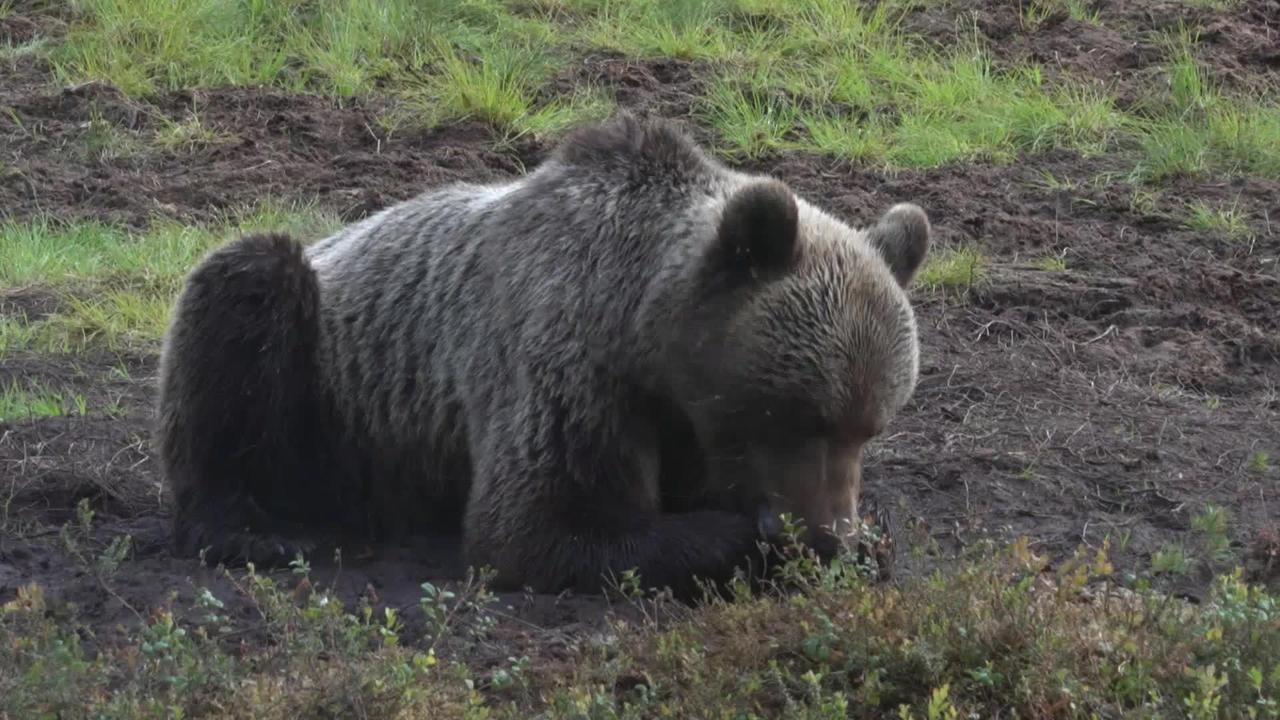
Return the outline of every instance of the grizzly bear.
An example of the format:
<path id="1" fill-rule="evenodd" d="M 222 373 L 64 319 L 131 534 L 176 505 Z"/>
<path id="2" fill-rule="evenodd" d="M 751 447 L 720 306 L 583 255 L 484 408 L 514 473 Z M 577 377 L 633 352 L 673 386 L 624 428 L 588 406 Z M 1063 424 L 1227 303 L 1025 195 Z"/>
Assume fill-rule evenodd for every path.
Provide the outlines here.
<path id="1" fill-rule="evenodd" d="M 800 198 L 780 180 L 733 170 L 704 151 L 672 124 L 622 115 L 570 133 L 539 167 L 520 178 L 489 185 L 461 183 L 428 190 L 307 246 L 279 234 L 250 234 L 212 251 L 190 274 L 174 311 L 161 359 L 157 433 L 161 470 L 173 490 L 176 551 L 213 562 L 280 565 L 324 537 L 393 538 L 431 528 L 462 532 L 467 562 L 492 568 L 497 588 L 596 591 L 629 569 L 645 584 L 691 597 L 700 580 L 720 583 L 758 559 L 759 541 L 776 539 L 778 513 L 791 513 L 807 527 L 805 538 L 828 558 L 857 516 L 861 454 L 910 398 L 917 380 L 918 332 L 906 291 L 929 248 L 929 221 L 919 206 L 896 204 L 870 228 L 855 229 Z"/>

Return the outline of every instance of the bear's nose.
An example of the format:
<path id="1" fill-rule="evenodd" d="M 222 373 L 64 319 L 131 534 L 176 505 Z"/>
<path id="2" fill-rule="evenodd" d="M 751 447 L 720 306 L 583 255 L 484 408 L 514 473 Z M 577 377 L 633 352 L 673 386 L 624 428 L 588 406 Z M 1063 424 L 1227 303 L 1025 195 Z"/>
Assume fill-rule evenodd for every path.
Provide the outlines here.
<path id="1" fill-rule="evenodd" d="M 844 544 L 840 537 L 824 528 L 810 532 L 807 543 L 818 557 L 821 562 L 828 563 L 837 557 L 844 548 Z"/>
<path id="2" fill-rule="evenodd" d="M 783 527 L 780 519 L 770 506 L 764 505 L 758 510 L 757 521 L 757 526 L 758 532 L 762 539 L 769 540 L 777 540 L 782 533 Z"/>

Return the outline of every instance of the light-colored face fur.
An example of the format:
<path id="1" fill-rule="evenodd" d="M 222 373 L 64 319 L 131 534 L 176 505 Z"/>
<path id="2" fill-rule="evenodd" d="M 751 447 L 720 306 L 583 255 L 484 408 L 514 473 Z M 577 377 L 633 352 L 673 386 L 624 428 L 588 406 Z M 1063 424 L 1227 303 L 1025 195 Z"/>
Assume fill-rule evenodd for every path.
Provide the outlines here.
<path id="1" fill-rule="evenodd" d="M 865 446 L 882 432 L 911 397 L 918 373 L 918 339 L 913 311 L 905 291 L 926 254 L 930 233 L 926 216 L 916 205 L 895 205 L 873 228 L 857 231 L 796 198 L 795 252 L 782 271 L 753 288 L 731 312 L 709 392 L 720 401 L 707 404 L 700 420 L 708 447 L 709 471 L 714 487 L 733 487 L 742 501 L 758 505 L 758 511 L 787 512 L 804 522 L 810 542 L 843 538 L 857 523 L 861 462 Z"/>

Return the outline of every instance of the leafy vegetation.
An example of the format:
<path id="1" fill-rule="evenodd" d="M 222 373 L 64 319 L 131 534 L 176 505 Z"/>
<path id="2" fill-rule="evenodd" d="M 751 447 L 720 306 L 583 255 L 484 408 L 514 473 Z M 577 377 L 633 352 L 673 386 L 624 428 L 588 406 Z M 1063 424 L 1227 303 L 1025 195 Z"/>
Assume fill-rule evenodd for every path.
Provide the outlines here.
<path id="1" fill-rule="evenodd" d="M 556 676 L 522 656 L 482 669 L 463 661 L 466 649 L 485 641 L 497 621 L 481 574 L 453 591 L 424 584 L 418 608 L 397 611 L 361 600 L 351 606 L 312 581 L 307 565 L 296 563 L 293 578 L 223 572 L 232 593 L 221 597 L 204 588 L 192 607 L 158 609 L 125 641 L 90 651 L 72 625 L 53 621 L 40 588 L 26 585 L 0 612 L 0 712 L 13 717 L 59 714 L 148 717 L 349 715 L 378 718 L 417 716 L 483 718 L 765 717 L 842 718 L 849 717 L 947 718 L 1013 712 L 1020 716 L 1277 717 L 1280 699 L 1280 603 L 1233 571 L 1219 575 L 1206 602 L 1191 606 L 1138 582 L 1132 591 L 1114 585 L 1106 543 L 1052 568 L 1022 540 L 1006 547 L 983 546 L 949 570 L 894 585 L 873 584 L 859 567 L 842 561 L 823 568 L 795 547 L 776 587 L 754 594 L 739 584 L 733 599 L 689 610 L 637 597 L 647 621 L 614 623 L 615 641 L 582 645 L 567 676 Z M 128 550 L 127 539 L 96 547 L 86 543 L 91 514 L 82 508 L 80 522 L 63 533 L 109 588 L 111 569 Z M 252 608 L 268 641 L 251 647 L 226 642 L 240 632 L 229 608 L 234 601 Z"/>

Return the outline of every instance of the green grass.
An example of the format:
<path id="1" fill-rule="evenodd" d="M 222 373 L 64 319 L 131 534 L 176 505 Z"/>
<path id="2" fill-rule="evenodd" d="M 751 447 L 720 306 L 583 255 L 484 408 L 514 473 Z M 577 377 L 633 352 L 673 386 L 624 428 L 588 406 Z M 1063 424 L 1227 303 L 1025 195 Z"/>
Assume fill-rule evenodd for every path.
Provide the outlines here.
<path id="1" fill-rule="evenodd" d="M 80 395 L 67 396 L 61 393 L 52 392 L 38 383 L 32 382 L 21 384 L 13 380 L 6 386 L 0 384 L 0 423 L 10 423 L 26 420 L 60 416 L 76 412 L 83 415 L 87 409 L 84 397 Z"/>
<path id="2" fill-rule="evenodd" d="M 1251 472 L 1258 474 L 1266 474 L 1270 472 L 1271 466 L 1271 458 L 1269 453 L 1265 451 L 1258 451 L 1251 455 L 1248 463 L 1248 467 Z"/>
<path id="3" fill-rule="evenodd" d="M 32 345 L 35 335 L 33 327 L 23 319 L 7 317 L 0 317 L 0 361 L 4 361 L 13 352 L 24 349 Z"/>
<path id="4" fill-rule="evenodd" d="M 1134 176 L 1147 182 L 1214 171 L 1280 177 L 1280 112 L 1274 99 L 1228 96 L 1212 85 L 1193 54 L 1197 38 L 1185 29 L 1170 38 L 1169 90 L 1136 111 L 1119 111 L 1103 88 L 1066 78 L 1048 84 L 1036 66 L 995 68 L 987 50 L 962 37 L 941 51 L 899 29 L 904 2 L 861 4 L 830 0 L 545 0 L 523 3 L 489 0 L 366 3 L 355 0 L 232 0 L 80 0 L 65 42 L 51 50 L 54 65 L 64 82 L 105 79 L 133 95 L 197 86 L 269 84 L 342 98 L 373 94 L 394 100 L 384 123 L 396 127 L 474 118 L 510 134 L 551 133 L 607 113 L 612 101 L 590 88 L 564 99 L 544 92 L 552 75 L 585 49 L 610 50 L 636 57 L 693 59 L 707 74 L 709 89 L 695 102 L 698 116 L 717 130 L 724 154 L 752 160 L 776 152 L 804 150 L 892 168 L 928 167 L 959 162 L 1011 162 L 1022 154 L 1064 147 L 1092 155 L 1134 146 L 1141 156 Z M 1043 0 L 1026 6 L 1031 19 L 1062 10 L 1077 20 L 1096 22 L 1096 12 L 1077 0 Z M 167 129 L 159 142 L 179 148 L 211 139 L 198 127 Z"/>
<path id="5" fill-rule="evenodd" d="M 332 215 L 309 206 L 264 202 L 253 208 L 228 214 L 224 222 L 207 225 L 187 226 L 159 218 L 147 232 L 131 232 L 109 224 L 93 222 L 62 223 L 48 218 L 26 223 L 7 221 L 0 223 L 0 253 L 7 261 L 0 267 L 0 288 L 34 284 L 59 284 L 95 280 L 127 279 L 137 281 L 162 282 L 179 280 L 202 255 L 237 232 L 267 228 L 293 233 L 299 236 L 314 237 L 338 227 L 339 221 Z"/>
<path id="6" fill-rule="evenodd" d="M 1056 13 L 1065 13 L 1069 18 L 1081 22 L 1095 25 L 1100 24 L 1100 13 L 1086 0 L 1033 0 L 1024 7 L 1023 12 L 1024 23 L 1031 28 L 1037 27 L 1052 15 Z"/>
<path id="7" fill-rule="evenodd" d="M 1153 554 L 1151 562 L 1152 571 L 1156 573 L 1181 577 L 1186 575 L 1190 570 L 1193 564 L 1192 559 L 1184 548 L 1178 545 L 1166 545 Z"/>
<path id="8" fill-rule="evenodd" d="M 964 290 L 982 282 L 986 278 L 990 261 L 979 251 L 970 247 L 942 248 L 930 256 L 917 276 L 916 284 L 927 290 Z"/>
<path id="9" fill-rule="evenodd" d="M 43 352 L 69 353 L 81 352 L 91 348 L 112 351 L 145 348 L 162 336 L 168 324 L 170 309 L 178 288 L 163 290 L 113 289 L 77 297 L 66 297 L 62 309 L 33 326 L 30 347 Z"/>
<path id="10" fill-rule="evenodd" d="M 442 32 L 460 35 L 466 31 L 492 28 L 491 22 L 501 17 L 494 3 L 415 2 L 407 0 L 366 3 L 355 0 L 324 0 L 314 3 L 292 0 L 81 0 L 74 5 L 78 16 L 53 58 L 57 72 L 66 81 L 106 79 L 129 94 L 146 95 L 160 90 L 231 85 L 273 84 L 297 90 L 309 89 L 346 97 L 366 91 L 404 67 L 422 64 L 426 43 Z"/>
<path id="11" fill-rule="evenodd" d="M 1190 205 L 1187 209 L 1187 216 L 1183 224 L 1190 229 L 1203 232 L 1219 233 L 1233 240 L 1246 239 L 1252 234 L 1247 214 L 1237 203 L 1226 206 L 1215 206 L 1198 202 Z"/>
<path id="12" fill-rule="evenodd" d="M 727 152 L 753 158 L 773 150 L 806 149 L 892 167 L 924 167 L 968 160 L 1010 160 L 1019 153 L 1065 146 L 1092 153 L 1104 150 L 1120 125 L 1121 117 L 1103 93 L 1082 87 L 1048 88 L 1035 66 L 997 72 L 984 50 L 962 42 L 948 52 L 935 51 L 898 30 L 894 16 L 884 5 L 869 11 L 852 4 L 812 0 L 778 10 L 776 19 L 790 40 L 778 48 L 762 49 L 743 62 L 752 70 L 744 73 L 740 63 L 727 63 L 703 104 L 705 118 L 720 131 Z M 749 48 L 753 45 L 749 36 L 734 46 Z"/>
<path id="13" fill-rule="evenodd" d="M 0 62 L 10 62 L 24 57 L 43 54 L 50 45 L 48 38 L 37 37 L 21 43 L 0 43 Z"/>
<path id="14" fill-rule="evenodd" d="M 235 141 L 235 136 L 230 133 L 216 130 L 205 125 L 198 114 L 193 113 L 181 121 L 163 119 L 161 127 L 156 133 L 153 141 L 158 147 L 171 152 L 187 152 L 215 145 L 230 143 Z"/>
<path id="15" fill-rule="evenodd" d="M 1038 269 L 1047 272 L 1064 272 L 1067 268 L 1067 262 L 1064 254 L 1056 254 L 1045 256 L 1037 259 L 1034 264 Z"/>
<path id="16" fill-rule="evenodd" d="M 80 137 L 81 149 L 86 162 L 109 161 L 132 156 L 139 152 L 141 144 L 135 135 L 117 126 L 94 109 Z"/>
<path id="17" fill-rule="evenodd" d="M 55 69 L 62 82 L 108 81 L 128 94 L 143 97 L 167 90 L 264 84 L 344 98 L 386 92 L 409 99 L 429 97 L 431 110 L 424 123 L 471 117 L 528 131 L 561 126 L 575 117 L 576 105 L 535 106 L 533 93 L 552 66 L 548 59 L 555 35 L 549 24 L 511 14 L 497 0 L 472 0 L 465 2 L 399 0 L 371 3 L 355 0 L 322 0 L 318 2 L 251 0 L 81 0 L 67 38 L 51 53 Z M 183 145 L 185 132 L 169 141 Z"/>
<path id="18" fill-rule="evenodd" d="M 721 60 L 732 56 L 737 52 L 736 37 L 727 27 L 735 8 L 733 3 L 722 0 L 634 0 L 629 2 L 584 2 L 572 3 L 578 10 L 591 12 L 592 19 L 586 24 L 584 35 L 590 43 L 596 46 L 647 58 L 676 58 L 694 60 Z"/>
<path id="19" fill-rule="evenodd" d="M 1196 176 L 1211 172 L 1280 177 L 1280 106 L 1273 98 L 1227 96 L 1210 80 L 1194 54 L 1198 38 L 1183 28 L 1167 40 L 1173 57 L 1167 72 L 1168 92 L 1151 100 L 1152 108 L 1132 120 L 1143 150 L 1143 159 L 1137 171 L 1138 177 L 1149 182 L 1158 182 L 1176 176 Z"/>
<path id="20" fill-rule="evenodd" d="M 558 132 L 574 124 L 607 116 L 612 109 L 612 102 L 603 95 L 585 88 L 567 97 L 540 101 L 536 99 L 537 91 L 549 78 L 555 67 L 552 57 L 531 42 L 486 42 L 466 51 L 441 43 L 432 50 L 438 73 L 424 81 L 414 84 L 403 92 L 406 103 L 403 109 L 423 123 L 431 125 L 450 120 L 474 119 L 517 133 L 532 132 Z"/>
<path id="21" fill-rule="evenodd" d="M 190 269 L 210 250 L 244 230 L 269 229 L 289 232 L 302 239 L 316 239 L 340 224 L 336 217 L 307 206 L 294 206 L 265 202 L 252 209 L 230 214 L 223 222 L 200 226 L 186 226 L 159 219 L 145 232 L 133 233 L 111 225 L 91 222 L 63 223 L 47 220 L 26 224 L 10 222 L 0 223 L 0 255 L 8 260 L 0 269 L 0 287 L 48 286 L 62 292 L 60 305 L 52 315 L 30 324 L 8 319 L 0 328 L 0 353 L 25 348 L 51 352 L 74 352 L 93 347 L 115 350 L 142 346 L 159 338 L 167 324 L 169 309 Z"/>

